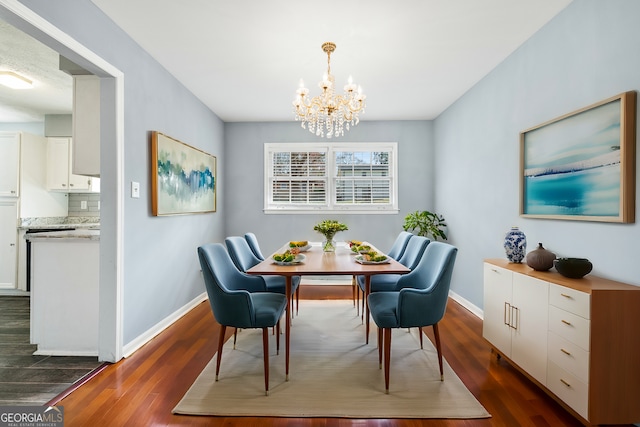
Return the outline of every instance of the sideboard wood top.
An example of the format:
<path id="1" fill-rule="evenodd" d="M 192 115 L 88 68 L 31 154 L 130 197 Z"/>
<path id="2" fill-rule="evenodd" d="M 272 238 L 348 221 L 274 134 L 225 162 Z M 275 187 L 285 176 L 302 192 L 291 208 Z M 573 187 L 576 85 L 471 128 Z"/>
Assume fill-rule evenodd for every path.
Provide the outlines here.
<path id="1" fill-rule="evenodd" d="M 595 291 L 605 291 L 609 290 L 622 291 L 635 291 L 640 292 L 640 286 L 636 286 L 629 284 L 608 279 L 589 274 L 579 279 L 572 279 L 563 276 L 553 269 L 546 271 L 536 271 L 524 263 L 513 263 L 505 259 L 485 259 L 484 262 L 522 274 L 584 292 L 591 293 Z"/>

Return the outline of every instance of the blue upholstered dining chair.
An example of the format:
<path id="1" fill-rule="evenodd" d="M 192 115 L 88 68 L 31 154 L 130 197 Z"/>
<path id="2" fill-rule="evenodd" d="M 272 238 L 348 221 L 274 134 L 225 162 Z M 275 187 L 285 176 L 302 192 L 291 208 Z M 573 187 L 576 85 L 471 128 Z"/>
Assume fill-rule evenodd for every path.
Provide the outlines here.
<path id="1" fill-rule="evenodd" d="M 442 353 L 438 325 L 445 313 L 452 274 L 458 248 L 442 242 L 432 242 L 427 247 L 418 265 L 408 274 L 401 277 L 397 283 L 397 291 L 387 291 L 371 293 L 368 297 L 368 304 L 371 315 L 378 328 L 379 362 L 381 366 L 384 352 L 385 392 L 389 392 L 389 380 L 391 341 L 392 329 L 418 327 L 420 332 L 420 340 L 422 349 L 422 327 L 433 326 L 436 347 L 440 370 L 440 377 L 443 381 L 443 370 Z"/>
<path id="2" fill-rule="evenodd" d="M 410 238 L 402 255 L 398 260 L 399 263 L 412 270 L 417 266 L 421 259 L 423 254 L 431 241 L 427 237 L 413 235 Z M 380 274 L 371 276 L 370 281 L 370 293 L 384 291 L 391 291 L 398 290 L 397 285 L 398 281 L 402 275 L 398 274 Z M 364 315 L 364 307 L 366 295 L 365 292 L 365 276 L 357 276 L 357 283 L 364 295 L 363 300 L 363 317 Z"/>
<path id="3" fill-rule="evenodd" d="M 239 271 L 233 263 L 222 244 L 208 244 L 198 247 L 198 255 L 203 274 L 210 305 L 216 320 L 221 326 L 217 352 L 216 381 L 218 381 L 224 341 L 227 327 L 242 328 L 262 328 L 265 387 L 265 392 L 268 396 L 269 388 L 269 339 L 268 328 L 275 326 L 277 330 L 276 337 L 276 346 L 279 351 L 279 321 L 283 314 L 287 304 L 287 298 L 281 293 L 266 292 L 266 286 L 263 278 L 259 276 L 250 276 Z"/>
<path id="4" fill-rule="evenodd" d="M 240 271 L 245 272 L 262 261 L 254 253 L 244 237 L 236 236 L 230 236 L 225 239 L 225 244 L 233 263 Z M 285 294 L 286 286 L 285 281 L 285 277 L 281 276 L 260 276 L 264 279 L 268 291 Z M 300 276 L 292 276 L 292 295 L 297 292 L 300 281 Z"/>
<path id="5" fill-rule="evenodd" d="M 244 237 L 255 256 L 262 262 L 265 258 L 260 249 L 260 247 L 257 238 L 255 234 L 251 232 L 247 232 L 249 233 L 245 233 Z"/>
<path id="6" fill-rule="evenodd" d="M 400 259 L 404 253 L 409 240 L 414 234 L 404 231 L 399 233 L 390 249 L 386 254 L 388 256 L 396 261 Z M 358 308 L 359 306 L 359 298 L 361 290 L 356 281 L 356 276 L 353 276 L 352 286 L 353 288 L 352 297 L 354 305 Z M 364 304 L 364 298 L 363 301 Z"/>
<path id="7" fill-rule="evenodd" d="M 386 254 L 388 256 L 396 260 L 400 259 L 404 253 L 406 248 L 409 241 L 414 235 L 406 231 L 403 231 L 398 234 L 394 243 L 390 249 Z"/>

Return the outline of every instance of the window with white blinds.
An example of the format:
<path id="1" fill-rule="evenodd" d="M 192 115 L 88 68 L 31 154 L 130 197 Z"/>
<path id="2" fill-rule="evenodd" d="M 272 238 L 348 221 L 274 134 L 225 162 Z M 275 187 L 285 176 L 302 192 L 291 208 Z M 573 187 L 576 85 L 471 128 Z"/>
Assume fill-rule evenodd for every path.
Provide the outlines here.
<path id="1" fill-rule="evenodd" d="M 265 212 L 301 212 L 334 211 L 393 213 L 397 212 L 397 143 L 266 143 L 265 148 Z"/>

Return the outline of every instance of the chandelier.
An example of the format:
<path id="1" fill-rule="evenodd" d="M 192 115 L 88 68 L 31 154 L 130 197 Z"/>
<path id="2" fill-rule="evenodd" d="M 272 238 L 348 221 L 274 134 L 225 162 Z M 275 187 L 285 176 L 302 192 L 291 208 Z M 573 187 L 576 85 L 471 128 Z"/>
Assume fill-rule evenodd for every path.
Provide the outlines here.
<path id="1" fill-rule="evenodd" d="M 349 77 L 348 84 L 344 86 L 344 94 L 335 95 L 335 77 L 331 74 L 330 61 L 331 53 L 335 51 L 337 44 L 330 42 L 322 43 L 322 49 L 327 55 L 328 69 L 319 85 L 322 90 L 321 94 L 310 99 L 308 97 L 309 90 L 305 87 L 301 79 L 300 86 L 296 92 L 297 96 L 293 103 L 296 122 L 301 120 L 301 127 L 306 129 L 318 136 L 330 138 L 344 135 L 344 127 L 348 130 L 359 123 L 359 113 L 364 113 L 365 99 L 361 88 L 352 82 L 351 76 Z"/>

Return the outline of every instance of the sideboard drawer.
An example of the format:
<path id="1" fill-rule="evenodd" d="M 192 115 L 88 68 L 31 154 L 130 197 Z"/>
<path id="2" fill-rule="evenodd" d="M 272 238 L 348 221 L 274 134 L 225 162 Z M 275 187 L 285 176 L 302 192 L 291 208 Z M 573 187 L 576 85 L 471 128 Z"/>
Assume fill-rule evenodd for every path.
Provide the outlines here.
<path id="1" fill-rule="evenodd" d="M 562 368 L 567 371 L 573 374 L 580 380 L 585 383 L 589 384 L 589 352 L 569 341 L 552 332 L 548 332 L 548 358 Z"/>
<path id="2" fill-rule="evenodd" d="M 554 306 L 549 306 L 549 330 L 588 351 L 590 349 L 589 345 L 590 341 L 590 321 L 572 313 L 560 309 Z"/>
<path id="3" fill-rule="evenodd" d="M 572 374 L 564 370 L 554 363 L 550 361 L 548 367 L 547 387 L 580 415 L 584 418 L 588 420 L 588 386 L 584 383 L 580 381 Z"/>
<path id="4" fill-rule="evenodd" d="M 549 293 L 550 304 L 567 311 L 582 317 L 586 319 L 590 319 L 590 294 L 554 284 L 550 284 L 550 295 Z"/>

